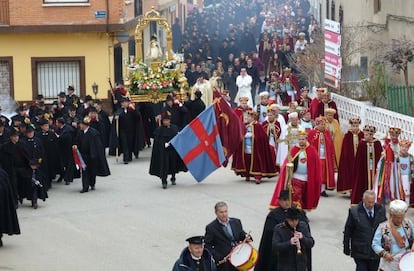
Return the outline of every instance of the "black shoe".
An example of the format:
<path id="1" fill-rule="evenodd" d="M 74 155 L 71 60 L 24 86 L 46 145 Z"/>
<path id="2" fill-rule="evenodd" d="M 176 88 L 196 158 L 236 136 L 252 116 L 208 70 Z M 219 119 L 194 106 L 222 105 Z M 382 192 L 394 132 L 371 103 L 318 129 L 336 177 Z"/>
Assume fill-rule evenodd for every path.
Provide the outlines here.
<path id="1" fill-rule="evenodd" d="M 65 185 L 70 185 L 70 182 L 65 181 Z"/>
<path id="2" fill-rule="evenodd" d="M 81 190 L 80 193 L 84 193 L 88 192 L 88 190 Z"/>
<path id="3" fill-rule="evenodd" d="M 91 190 L 95 190 L 95 186 L 91 186 Z"/>
<path id="4" fill-rule="evenodd" d="M 63 178 L 63 176 L 60 176 L 57 180 L 56 182 L 58 183 L 62 182 Z"/>
<path id="5" fill-rule="evenodd" d="M 36 203 L 32 203 L 32 205 L 33 209 L 37 209 L 38 207 L 37 203 L 35 202 Z"/>
<path id="6" fill-rule="evenodd" d="M 171 178 L 171 183 L 172 185 L 176 185 L 176 179 L 175 178 Z"/>
<path id="7" fill-rule="evenodd" d="M 124 164 L 128 164 L 129 162 L 128 161 L 124 161 Z"/>
<path id="8" fill-rule="evenodd" d="M 163 183 L 162 186 L 163 189 L 167 189 L 167 184 L 165 183 Z"/>
<path id="9" fill-rule="evenodd" d="M 323 191 L 322 193 L 321 191 L 321 196 L 324 197 L 329 197 L 327 193 L 325 192 L 327 191 Z"/>

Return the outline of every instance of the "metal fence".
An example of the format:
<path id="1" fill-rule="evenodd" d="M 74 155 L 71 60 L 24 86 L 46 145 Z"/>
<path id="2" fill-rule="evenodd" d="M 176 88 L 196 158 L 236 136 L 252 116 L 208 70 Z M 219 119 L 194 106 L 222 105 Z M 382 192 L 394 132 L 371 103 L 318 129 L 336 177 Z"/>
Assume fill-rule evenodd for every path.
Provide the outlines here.
<path id="1" fill-rule="evenodd" d="M 411 111 L 411 106 L 413 105 L 414 93 L 414 86 L 409 86 L 410 95 L 411 99 L 407 99 L 407 94 L 406 87 L 404 86 L 387 86 L 386 90 L 387 106 L 388 110 L 389 110 L 400 113 L 406 115 L 413 116 L 412 112 Z"/>

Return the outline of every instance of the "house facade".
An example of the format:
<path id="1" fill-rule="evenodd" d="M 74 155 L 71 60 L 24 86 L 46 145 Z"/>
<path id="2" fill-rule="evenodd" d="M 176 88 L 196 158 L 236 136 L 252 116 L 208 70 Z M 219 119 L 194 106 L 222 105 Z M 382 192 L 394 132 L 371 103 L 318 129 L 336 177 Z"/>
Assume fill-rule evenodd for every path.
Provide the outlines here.
<path id="1" fill-rule="evenodd" d="M 126 79 L 126 64 L 135 53 L 135 28 L 140 17 L 152 8 L 162 8 L 161 14 L 169 17 L 170 24 L 177 17 L 185 16 L 186 4 L 178 0 L 171 1 L 141 0 L 0 0 L 0 94 L 9 95 L 16 101 L 31 101 L 38 94 L 43 94 L 46 99 L 54 99 L 59 92 L 65 91 L 69 85 L 73 85 L 78 95 L 83 99 L 88 94 L 104 100 L 108 98 L 109 80 L 113 83 Z M 151 26 L 144 35 L 157 31 Z M 98 86 L 98 92 L 93 92 L 92 85 Z"/>

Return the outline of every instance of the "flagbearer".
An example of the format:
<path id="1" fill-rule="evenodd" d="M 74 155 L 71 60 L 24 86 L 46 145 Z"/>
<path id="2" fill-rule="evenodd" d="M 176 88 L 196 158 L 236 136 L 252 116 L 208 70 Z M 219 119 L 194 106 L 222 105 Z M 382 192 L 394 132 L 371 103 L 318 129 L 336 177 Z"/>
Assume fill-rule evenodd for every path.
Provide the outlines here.
<path id="1" fill-rule="evenodd" d="M 250 182 L 250 177 L 254 177 L 256 184 L 261 184 L 261 177 L 272 177 L 277 175 L 277 169 L 274 160 L 274 155 L 272 155 L 269 145 L 269 139 L 263 127 L 257 122 L 257 113 L 251 110 L 250 110 L 247 117 L 248 123 L 246 126 L 244 138 L 238 149 L 233 156 L 232 170 L 238 175 L 245 177 L 246 182 Z"/>
<path id="2" fill-rule="evenodd" d="M 171 139 L 179 132 L 179 128 L 175 125 L 171 123 L 170 115 L 166 111 L 166 113 L 162 115 L 162 125 L 154 131 L 154 141 L 151 158 L 149 173 L 151 175 L 157 176 L 161 178 L 162 184 L 162 188 L 165 189 L 167 188 L 167 179 L 169 174 L 171 174 L 171 178 L 170 180 L 172 185 L 176 184 L 175 174 L 181 171 L 187 171 L 186 167 L 174 148 L 170 143 Z"/>

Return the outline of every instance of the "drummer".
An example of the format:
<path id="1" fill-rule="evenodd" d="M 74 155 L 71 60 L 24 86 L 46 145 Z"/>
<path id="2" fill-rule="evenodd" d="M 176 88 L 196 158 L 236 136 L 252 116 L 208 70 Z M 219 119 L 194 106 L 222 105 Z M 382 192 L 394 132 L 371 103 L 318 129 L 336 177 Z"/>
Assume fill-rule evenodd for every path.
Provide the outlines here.
<path id="1" fill-rule="evenodd" d="M 372 243 L 372 249 L 381 257 L 380 261 L 379 270 L 386 271 L 400 271 L 398 264 L 401 257 L 411 249 L 413 252 L 414 247 L 409 245 L 413 243 L 414 231 L 414 227 L 413 222 L 405 217 L 408 207 L 408 206 L 403 200 L 395 200 L 390 203 L 389 210 L 389 220 L 379 224 L 374 236 Z"/>
<path id="2" fill-rule="evenodd" d="M 216 219 L 206 226 L 205 243 L 206 248 L 212 253 L 217 265 L 217 271 L 237 271 L 236 267 L 232 266 L 228 260 L 232 248 L 241 242 L 248 242 L 252 241 L 251 237 L 243 229 L 241 221 L 239 219 L 228 216 L 228 207 L 226 203 L 221 201 L 216 203 L 214 209 L 215 209 Z"/>
<path id="3" fill-rule="evenodd" d="M 194 237 L 187 238 L 188 246 L 184 248 L 180 255 L 179 259 L 174 263 L 173 271 L 217 271 L 216 264 L 211 253 L 206 249 L 204 247 L 204 236 L 192 236 Z"/>

